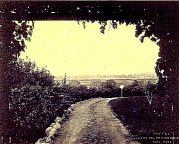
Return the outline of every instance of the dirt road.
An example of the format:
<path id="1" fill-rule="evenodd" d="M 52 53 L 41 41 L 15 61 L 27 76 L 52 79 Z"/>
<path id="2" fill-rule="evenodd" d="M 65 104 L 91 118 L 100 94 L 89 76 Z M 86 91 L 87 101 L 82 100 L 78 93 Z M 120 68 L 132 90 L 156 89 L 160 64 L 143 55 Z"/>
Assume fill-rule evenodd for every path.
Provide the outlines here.
<path id="1" fill-rule="evenodd" d="M 101 98 L 97 99 L 93 99 L 76 104 L 72 113 L 70 116 L 69 120 L 65 123 L 64 123 L 61 131 L 62 135 L 57 139 L 56 144 L 137 144 L 137 142 L 132 141 L 126 138 L 127 135 L 129 135 L 128 132 L 121 122 L 114 116 L 111 110 L 108 105 L 109 100 L 111 99 L 106 99 Z"/>

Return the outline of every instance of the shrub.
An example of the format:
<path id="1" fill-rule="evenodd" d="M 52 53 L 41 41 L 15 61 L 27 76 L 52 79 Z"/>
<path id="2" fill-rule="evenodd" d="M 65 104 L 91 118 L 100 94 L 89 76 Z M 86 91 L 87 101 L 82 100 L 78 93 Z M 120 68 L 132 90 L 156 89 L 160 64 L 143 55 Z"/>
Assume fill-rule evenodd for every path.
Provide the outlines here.
<path id="1" fill-rule="evenodd" d="M 70 85 L 63 85 L 59 86 L 58 83 L 55 83 L 54 78 L 49 71 L 44 68 L 41 69 L 37 68 L 35 62 L 31 62 L 29 59 L 24 60 L 20 59 L 19 60 L 11 64 L 10 70 L 11 76 L 11 86 L 10 105 L 10 109 L 12 114 L 12 118 L 15 124 L 16 132 L 15 136 L 24 143 L 27 141 L 36 141 L 39 137 L 43 137 L 45 134 L 45 130 L 53 121 L 56 116 L 63 116 L 64 110 L 68 109 L 70 105 L 76 102 L 90 98 L 93 95 L 87 87 L 82 85 L 79 83 L 75 82 Z"/>
<path id="2" fill-rule="evenodd" d="M 11 65 L 11 73 L 12 79 L 11 84 L 10 107 L 10 109 L 12 113 L 12 118 L 15 124 L 17 131 L 16 129 L 16 134 L 19 139 L 26 139 L 30 140 L 32 138 L 37 138 L 43 134 L 45 129 L 54 119 L 59 112 L 62 107 L 61 100 L 62 102 L 62 96 L 57 93 L 55 93 L 54 88 L 54 79 L 50 72 L 44 68 L 40 69 L 37 68 L 35 64 L 29 60 L 24 61 L 24 60 L 19 59 L 18 61 L 12 64 Z"/>

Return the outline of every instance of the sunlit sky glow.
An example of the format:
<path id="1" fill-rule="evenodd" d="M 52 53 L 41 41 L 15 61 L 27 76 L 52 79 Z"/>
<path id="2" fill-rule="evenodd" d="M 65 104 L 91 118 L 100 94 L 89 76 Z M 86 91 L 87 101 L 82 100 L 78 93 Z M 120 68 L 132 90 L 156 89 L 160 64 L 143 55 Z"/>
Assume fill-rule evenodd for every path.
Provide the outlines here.
<path id="1" fill-rule="evenodd" d="M 55 76 L 63 76 L 65 72 L 68 76 L 89 75 L 114 75 L 127 74 L 150 73 L 155 73 L 154 67 L 158 56 L 159 47 L 153 42 L 152 42 L 147 38 L 144 39 L 144 43 L 141 43 L 138 38 L 135 37 L 135 25 L 131 25 L 127 26 L 125 24 L 118 26 L 118 30 L 114 29 L 109 25 L 106 26 L 105 34 L 101 34 L 99 29 L 100 25 L 97 23 L 87 23 L 85 29 L 75 21 L 35 21 L 35 28 L 32 37 L 31 42 L 27 43 L 27 48 L 25 52 L 21 53 L 21 58 L 25 58 L 26 56 L 33 61 L 35 61 L 38 67 L 46 67 Z"/>

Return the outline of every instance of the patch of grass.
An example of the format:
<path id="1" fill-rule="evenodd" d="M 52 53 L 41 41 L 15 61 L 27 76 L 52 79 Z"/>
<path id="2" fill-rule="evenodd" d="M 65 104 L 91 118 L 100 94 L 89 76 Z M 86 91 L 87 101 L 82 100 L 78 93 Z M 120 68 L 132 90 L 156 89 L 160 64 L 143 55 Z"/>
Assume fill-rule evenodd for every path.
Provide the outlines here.
<path id="1" fill-rule="evenodd" d="M 117 117 L 119 119 L 123 122 L 124 126 L 126 126 L 130 132 L 131 135 L 136 139 L 143 144 L 162 143 L 169 143 L 174 141 L 172 140 L 165 140 L 168 138 L 174 137 L 173 136 L 175 130 L 172 118 L 172 108 L 170 103 L 166 99 L 158 97 L 153 98 L 152 104 L 150 105 L 146 97 L 142 96 L 136 96 L 134 97 L 130 97 L 111 100 L 109 104 L 113 111 Z"/>

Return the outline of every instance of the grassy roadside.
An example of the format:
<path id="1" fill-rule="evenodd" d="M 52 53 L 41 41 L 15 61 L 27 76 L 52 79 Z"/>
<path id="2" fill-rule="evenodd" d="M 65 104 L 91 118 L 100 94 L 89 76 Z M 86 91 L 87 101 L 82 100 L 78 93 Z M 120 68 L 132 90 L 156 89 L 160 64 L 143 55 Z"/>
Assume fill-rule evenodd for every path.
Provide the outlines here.
<path id="1" fill-rule="evenodd" d="M 158 97 L 154 98 L 151 105 L 149 103 L 146 97 L 142 96 L 136 96 L 134 97 L 130 97 L 115 99 L 110 101 L 109 105 L 114 113 L 117 117 L 119 119 L 123 122 L 124 126 L 126 126 L 130 132 L 131 136 L 133 137 L 143 144 L 164 143 L 169 143 L 173 144 L 173 139 L 174 131 L 172 119 L 172 108 L 170 104 L 169 103 L 168 99 L 164 98 L 162 99 Z"/>

